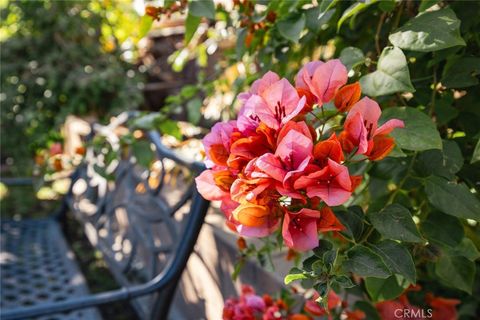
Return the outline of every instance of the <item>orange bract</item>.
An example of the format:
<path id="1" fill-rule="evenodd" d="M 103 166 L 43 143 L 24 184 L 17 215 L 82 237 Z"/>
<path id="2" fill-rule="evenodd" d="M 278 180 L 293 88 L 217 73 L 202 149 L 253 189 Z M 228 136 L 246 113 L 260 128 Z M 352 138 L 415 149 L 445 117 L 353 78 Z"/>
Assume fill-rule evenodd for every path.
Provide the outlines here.
<path id="1" fill-rule="evenodd" d="M 355 82 L 355 83 L 344 86 L 338 90 L 335 96 L 334 101 L 335 107 L 341 112 L 345 112 L 349 111 L 354 104 L 360 99 L 361 93 L 361 88 L 359 82 Z"/>
<path id="2" fill-rule="evenodd" d="M 259 227 L 267 224 L 270 219 L 270 209 L 266 206 L 253 204 L 246 202 L 242 204 L 232 212 L 236 220 L 237 220 L 242 224 L 246 226 L 253 227 Z"/>

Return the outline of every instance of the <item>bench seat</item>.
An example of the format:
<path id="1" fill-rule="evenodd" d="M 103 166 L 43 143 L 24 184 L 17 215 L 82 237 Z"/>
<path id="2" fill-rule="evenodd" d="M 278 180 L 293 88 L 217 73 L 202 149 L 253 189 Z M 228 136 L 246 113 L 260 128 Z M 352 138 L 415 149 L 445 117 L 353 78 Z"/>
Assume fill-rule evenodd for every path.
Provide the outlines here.
<path id="1" fill-rule="evenodd" d="M 0 264 L 1 284 L 1 310 L 5 312 L 14 309 L 45 304 L 51 302 L 57 302 L 90 294 L 89 293 L 85 280 L 65 239 L 58 222 L 50 218 L 44 219 L 30 219 L 18 221 L 10 220 L 1 222 L 1 241 Z M 97 309 L 89 308 L 34 318 L 43 320 L 52 319 L 101 319 L 100 314 Z"/>

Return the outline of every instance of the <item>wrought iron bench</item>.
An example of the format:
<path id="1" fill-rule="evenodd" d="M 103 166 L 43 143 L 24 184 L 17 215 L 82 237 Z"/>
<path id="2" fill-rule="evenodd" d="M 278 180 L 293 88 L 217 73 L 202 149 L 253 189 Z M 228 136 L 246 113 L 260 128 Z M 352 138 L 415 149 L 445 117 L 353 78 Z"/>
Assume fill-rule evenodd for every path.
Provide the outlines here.
<path id="1" fill-rule="evenodd" d="M 97 136 L 105 136 L 108 146 L 87 148 L 83 163 L 77 169 L 71 178 L 70 190 L 64 199 L 60 210 L 50 218 L 15 221 L 1 221 L 1 319 L 92 319 L 101 318 L 96 306 L 122 300 L 129 301 L 141 319 L 166 319 L 177 283 L 192 251 L 209 205 L 197 192 L 192 178 L 204 169 L 201 163 L 187 160 L 164 146 L 158 133 L 152 130 L 144 135 L 151 143 L 156 159 L 154 169 L 145 169 L 137 164 L 131 152 L 120 161 L 114 160 L 107 165 L 105 161 L 104 147 L 121 153 L 119 138 L 112 132 L 127 118 L 124 114 L 119 120 L 107 126 L 94 125 L 92 131 Z M 121 288 L 101 293 L 91 294 L 62 233 L 62 223 L 67 213 L 72 213 L 83 224 L 85 234 L 94 247 L 101 251 L 108 267 Z M 104 170 L 102 175 L 97 172 Z"/>

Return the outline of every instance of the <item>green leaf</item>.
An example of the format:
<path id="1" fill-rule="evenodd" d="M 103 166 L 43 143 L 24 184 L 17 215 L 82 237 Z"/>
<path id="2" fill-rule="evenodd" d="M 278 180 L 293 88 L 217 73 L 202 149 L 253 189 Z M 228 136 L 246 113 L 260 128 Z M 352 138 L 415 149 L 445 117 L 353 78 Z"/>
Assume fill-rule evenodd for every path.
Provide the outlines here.
<path id="1" fill-rule="evenodd" d="M 338 276 L 334 276 L 333 278 L 336 283 L 343 288 L 351 288 L 356 286 L 352 281 L 350 277 L 343 275 L 336 275 Z"/>
<path id="2" fill-rule="evenodd" d="M 390 240 L 384 240 L 378 243 L 370 245 L 373 251 L 381 257 L 389 269 L 394 273 L 401 275 L 411 283 L 416 284 L 416 270 L 414 262 L 412 257 L 409 251 L 405 247 L 398 243 L 394 241 Z"/>
<path id="3" fill-rule="evenodd" d="M 382 0 L 384 1 L 380 1 L 379 6 L 380 9 L 385 12 L 391 12 L 395 9 L 396 5 L 396 1 L 394 0 Z"/>
<path id="4" fill-rule="evenodd" d="M 422 222 L 421 229 L 425 236 L 432 242 L 453 247 L 457 246 L 462 240 L 464 236 L 464 232 L 463 227 L 458 218 L 447 215 L 442 213 L 436 212 L 431 212 L 428 216 L 426 220 Z"/>
<path id="5" fill-rule="evenodd" d="M 282 20 L 277 23 L 277 27 L 280 34 L 285 38 L 293 42 L 298 42 L 300 37 L 301 33 L 305 27 L 306 19 L 304 14 L 298 16 L 290 17 L 286 19 Z"/>
<path id="6" fill-rule="evenodd" d="M 320 10 L 319 6 L 317 6 L 309 9 L 305 11 L 306 23 L 306 28 L 307 28 L 315 33 L 318 33 L 321 29 L 323 25 L 328 24 L 335 12 L 335 9 L 331 9 L 327 11 L 322 13 Z"/>
<path id="7" fill-rule="evenodd" d="M 408 107 L 392 107 L 383 111 L 382 116 L 382 121 L 394 118 L 404 120 L 405 128 L 401 129 L 395 129 L 391 134 L 395 139 L 396 144 L 403 149 L 416 151 L 420 151 L 432 149 L 442 149 L 442 141 L 434 123 L 426 114 L 414 108 Z"/>
<path id="8" fill-rule="evenodd" d="M 441 0 L 422 0 L 420 5 L 419 8 L 419 12 L 422 12 L 436 4 Z"/>
<path id="9" fill-rule="evenodd" d="M 443 140 L 443 159 L 445 167 L 452 173 L 457 173 L 463 167 L 464 161 L 462 153 L 458 145 L 455 141 L 451 140 Z"/>
<path id="10" fill-rule="evenodd" d="M 309 272 L 312 271 L 312 267 L 313 263 L 314 263 L 319 260 L 317 256 L 314 255 L 309 257 L 302 262 L 302 266 L 304 270 L 309 271 Z"/>
<path id="11" fill-rule="evenodd" d="M 325 265 L 323 261 L 322 260 L 318 260 L 313 263 L 312 264 L 311 269 L 312 267 L 312 272 L 316 275 L 321 275 L 324 271 L 324 267 Z"/>
<path id="12" fill-rule="evenodd" d="M 394 33 L 389 36 L 390 42 L 396 46 L 403 49 L 415 51 L 426 52 L 436 51 L 460 45 L 466 45 L 460 34 L 460 20 L 458 20 L 453 10 L 447 7 L 436 11 L 425 12 L 421 13 L 401 27 Z"/>
<path id="13" fill-rule="evenodd" d="M 246 28 L 239 28 L 237 31 L 236 51 L 236 54 L 237 60 L 241 60 L 243 56 L 247 49 L 245 43 L 246 36 L 248 31 Z"/>
<path id="14" fill-rule="evenodd" d="M 369 295 L 374 302 L 389 300 L 394 299 L 400 295 L 409 285 L 410 283 L 401 277 L 393 275 L 385 279 L 382 279 L 370 277 L 365 278 L 365 286 Z"/>
<path id="15" fill-rule="evenodd" d="M 215 18 L 215 5 L 213 1 L 214 0 L 190 0 L 188 13 L 191 15 L 198 17 L 205 17 L 209 19 L 214 20 Z"/>
<path id="16" fill-rule="evenodd" d="M 480 139 L 479 139 L 476 144 L 472 157 L 470 163 L 474 163 L 480 161 Z"/>
<path id="17" fill-rule="evenodd" d="M 365 57 L 361 49 L 354 47 L 346 47 L 341 51 L 339 59 L 341 60 L 341 61 L 346 67 L 349 70 L 353 69 L 356 66 L 365 62 Z"/>
<path id="18" fill-rule="evenodd" d="M 337 250 L 330 250 L 325 253 L 323 257 L 323 263 L 328 271 L 330 271 L 333 266 L 334 266 L 336 258 L 337 258 Z"/>
<path id="19" fill-rule="evenodd" d="M 235 281 L 236 281 L 245 264 L 246 259 L 240 259 L 240 260 L 236 262 L 234 266 L 234 270 L 231 276 L 232 280 Z"/>
<path id="20" fill-rule="evenodd" d="M 292 282 L 298 280 L 307 279 L 308 277 L 304 274 L 302 270 L 297 268 L 292 268 L 286 276 L 285 275 L 284 281 L 285 285 L 287 285 Z"/>
<path id="21" fill-rule="evenodd" d="M 186 45 L 190 42 L 198 27 L 200 23 L 201 19 L 200 17 L 193 15 L 189 13 L 185 21 L 185 45 Z"/>
<path id="22" fill-rule="evenodd" d="M 379 0 L 367 0 L 364 2 L 358 2 L 353 4 L 343 12 L 342 16 L 340 18 L 337 23 L 337 32 L 339 31 L 343 23 L 350 18 L 354 17 L 367 8 L 371 5 L 378 1 Z"/>
<path id="23" fill-rule="evenodd" d="M 158 127 L 162 134 L 167 134 L 172 136 L 179 140 L 183 139 L 182 138 L 182 134 L 179 127 L 178 126 L 177 122 L 172 120 L 167 119 L 158 124 Z"/>
<path id="24" fill-rule="evenodd" d="M 145 15 L 141 17 L 141 21 L 140 22 L 138 38 L 140 39 L 146 36 L 150 30 L 154 20 L 151 16 L 149 16 Z"/>
<path id="25" fill-rule="evenodd" d="M 445 71 L 443 76 L 441 80 L 442 85 L 448 88 L 462 88 L 467 87 L 479 85 L 479 81 L 477 77 L 480 73 L 480 58 L 476 57 L 461 57 L 449 66 Z"/>
<path id="26" fill-rule="evenodd" d="M 335 212 L 335 215 L 346 229 L 343 233 L 344 233 L 349 237 L 354 240 L 358 241 L 361 237 L 364 229 L 364 224 L 363 220 L 364 218 L 364 214 L 361 208 L 357 206 L 349 207 L 347 211 L 341 211 Z"/>
<path id="27" fill-rule="evenodd" d="M 138 164 L 145 168 L 149 168 L 152 161 L 153 161 L 154 157 L 154 153 L 151 147 L 150 141 L 144 140 L 136 140 L 132 145 L 132 152 L 136 159 Z"/>
<path id="28" fill-rule="evenodd" d="M 456 107 L 454 107 L 454 100 L 453 96 L 449 95 L 445 95 L 445 96 L 441 98 L 436 101 L 435 108 L 436 122 L 438 127 L 448 124 L 452 120 L 458 117 L 459 113 L 459 109 Z"/>
<path id="29" fill-rule="evenodd" d="M 455 255 L 462 256 L 470 260 L 470 261 L 474 261 L 480 258 L 480 253 L 473 242 L 473 241 L 468 238 L 464 237 L 461 242 L 460 244 L 453 248 L 447 248 L 447 252 L 448 254 L 453 256 Z"/>
<path id="30" fill-rule="evenodd" d="M 158 123 L 163 120 L 164 116 L 158 113 L 147 113 L 149 114 L 142 115 L 133 119 L 132 126 L 134 128 L 146 130 L 149 130 L 156 129 L 157 123 Z"/>
<path id="31" fill-rule="evenodd" d="M 462 168 L 464 161 L 461 151 L 456 142 L 451 140 L 443 140 L 443 150 L 428 150 L 421 153 L 418 157 L 415 169 L 419 171 L 424 176 L 435 175 L 444 177 L 448 179 L 454 179 L 457 172 Z"/>
<path id="32" fill-rule="evenodd" d="M 435 268 L 435 272 L 445 283 L 454 288 L 467 292 L 468 294 L 472 294 L 472 288 L 474 280 L 476 269 L 475 263 L 462 256 L 452 256 L 443 254 L 436 263 Z"/>
<path id="33" fill-rule="evenodd" d="M 313 252 L 317 258 L 323 259 L 324 255 L 324 254 L 333 249 L 333 245 L 330 241 L 323 239 L 321 239 L 320 238 L 318 247 L 314 248 L 313 251 Z"/>
<path id="34" fill-rule="evenodd" d="M 370 249 L 362 245 L 356 245 L 351 249 L 347 251 L 347 255 L 348 259 L 344 261 L 343 265 L 347 270 L 352 272 L 357 275 L 364 277 L 368 277 L 387 278 L 391 274 L 381 257 Z"/>
<path id="35" fill-rule="evenodd" d="M 393 204 L 388 206 L 379 212 L 372 212 L 367 215 L 373 225 L 385 238 L 409 242 L 424 242 L 416 226 L 408 209 L 398 204 Z"/>
<path id="36" fill-rule="evenodd" d="M 317 18 L 318 20 L 322 19 L 326 12 L 330 10 L 339 0 L 323 0 L 318 7 L 319 11 L 319 14 Z"/>
<path id="37" fill-rule="evenodd" d="M 188 118 L 189 122 L 193 124 L 197 124 L 200 120 L 201 118 L 201 114 L 200 109 L 202 105 L 202 100 L 199 98 L 195 98 L 187 102 L 186 108 L 187 106 Z"/>
<path id="38" fill-rule="evenodd" d="M 374 97 L 391 94 L 398 92 L 414 92 L 415 90 L 411 82 L 406 58 L 402 51 L 396 47 L 385 47 L 379 59 L 377 66 L 377 70 L 360 78 L 360 82 L 363 94 Z"/>
<path id="39" fill-rule="evenodd" d="M 458 217 L 468 219 L 480 220 L 480 202 L 474 194 L 472 194 L 466 185 L 450 182 L 440 177 L 432 176 L 426 179 L 426 184 L 425 189 L 429 201 L 434 207 L 447 214 Z"/>

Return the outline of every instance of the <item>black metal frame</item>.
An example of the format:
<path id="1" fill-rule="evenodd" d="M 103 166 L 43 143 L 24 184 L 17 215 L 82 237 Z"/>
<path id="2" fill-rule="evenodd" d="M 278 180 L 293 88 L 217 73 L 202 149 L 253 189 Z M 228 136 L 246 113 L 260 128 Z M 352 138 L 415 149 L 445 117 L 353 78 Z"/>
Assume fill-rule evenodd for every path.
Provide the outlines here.
<path id="1" fill-rule="evenodd" d="M 123 286 L 119 289 L 71 299 L 63 301 L 9 310 L 2 310 L 1 317 L 6 320 L 11 319 L 22 319 L 97 306 L 121 300 L 130 300 L 154 293 L 158 294 L 153 305 L 153 309 L 147 317 L 151 319 L 163 319 L 167 317 L 170 305 L 178 282 L 193 250 L 210 203 L 203 198 L 193 186 L 190 190 L 191 203 L 190 210 L 182 235 L 174 253 L 162 271 L 149 281 L 142 284 L 137 284 L 129 286 Z M 167 158 L 188 169 L 196 175 L 205 169 L 203 164 L 195 161 L 191 161 L 180 156 L 162 144 L 159 133 L 151 130 L 147 135 L 149 139 L 154 146 L 157 156 L 162 159 Z M 72 176 L 72 182 L 69 193 L 65 198 L 59 211 L 54 215 L 55 219 L 62 220 L 68 210 L 69 206 L 66 201 L 72 193 L 72 186 L 79 177 L 79 168 Z"/>

